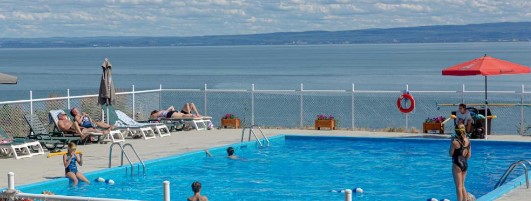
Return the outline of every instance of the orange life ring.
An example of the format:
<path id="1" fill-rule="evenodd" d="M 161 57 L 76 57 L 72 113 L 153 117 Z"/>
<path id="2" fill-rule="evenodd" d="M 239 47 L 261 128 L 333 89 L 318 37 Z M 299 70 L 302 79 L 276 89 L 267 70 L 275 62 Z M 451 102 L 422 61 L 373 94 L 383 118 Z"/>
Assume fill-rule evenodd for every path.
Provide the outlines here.
<path id="1" fill-rule="evenodd" d="M 397 100 L 397 108 L 398 108 L 400 112 L 405 113 L 409 113 L 413 111 L 415 107 L 415 101 L 412 95 L 411 95 L 407 93 L 403 93 Z M 409 107 L 407 108 L 403 108 L 402 106 L 402 102 L 404 99 L 409 100 L 411 103 Z"/>

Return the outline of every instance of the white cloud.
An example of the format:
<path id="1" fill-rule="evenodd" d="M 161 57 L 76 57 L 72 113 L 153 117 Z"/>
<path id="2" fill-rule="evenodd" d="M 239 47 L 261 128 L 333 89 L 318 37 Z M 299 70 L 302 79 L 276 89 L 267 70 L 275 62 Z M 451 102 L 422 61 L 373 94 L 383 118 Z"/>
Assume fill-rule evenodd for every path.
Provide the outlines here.
<path id="1" fill-rule="evenodd" d="M 14 12 L 13 14 L 13 18 L 14 17 L 19 20 L 24 20 L 31 21 L 35 20 L 35 19 L 34 15 L 30 13 L 18 12 Z"/>
<path id="2" fill-rule="evenodd" d="M 379 9 L 384 11 L 388 11 L 407 10 L 419 12 L 429 12 L 432 10 L 429 6 L 425 6 L 412 4 L 392 4 L 380 3 L 376 3 L 375 6 Z"/>
<path id="3" fill-rule="evenodd" d="M 226 14 L 234 15 L 245 16 L 246 14 L 244 10 L 238 9 L 230 9 L 222 11 Z"/>
<path id="4" fill-rule="evenodd" d="M 507 21 L 531 21 L 531 14 L 528 10 L 531 6 L 531 1 L 513 0 L 500 1 L 496 0 L 383 0 L 188 0 L 83 0 L 76 1 L 66 0 L 47 1 L 43 0 L 33 1 L 3 0 L 0 4 L 0 19 L 2 23 L 0 37 L 27 37 L 104 35 L 178 36 L 231 34 L 259 33 L 285 31 L 305 31 L 318 29 L 332 31 L 371 28 L 388 28 L 392 27 L 449 24 L 465 24 Z"/>
<path id="5" fill-rule="evenodd" d="M 164 2 L 164 0 L 108 0 L 108 2 L 113 3 L 130 4 L 159 4 Z"/>

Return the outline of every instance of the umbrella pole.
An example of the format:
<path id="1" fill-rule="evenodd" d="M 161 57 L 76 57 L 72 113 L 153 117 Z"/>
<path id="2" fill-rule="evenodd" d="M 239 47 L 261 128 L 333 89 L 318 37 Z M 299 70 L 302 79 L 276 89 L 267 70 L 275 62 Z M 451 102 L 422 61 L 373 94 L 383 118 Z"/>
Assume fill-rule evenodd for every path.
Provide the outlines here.
<path id="1" fill-rule="evenodd" d="M 485 117 L 484 115 L 485 119 L 485 125 L 484 123 L 485 127 L 484 129 L 485 133 L 485 139 L 488 139 L 488 118 L 487 114 L 488 110 L 488 106 L 487 89 L 487 76 L 483 76 L 485 77 Z"/>
<path id="2" fill-rule="evenodd" d="M 108 106 L 106 108 L 107 112 L 106 110 L 107 120 L 107 124 L 111 125 L 110 124 L 110 120 L 109 111 L 109 100 L 107 100 L 107 102 L 106 106 Z"/>

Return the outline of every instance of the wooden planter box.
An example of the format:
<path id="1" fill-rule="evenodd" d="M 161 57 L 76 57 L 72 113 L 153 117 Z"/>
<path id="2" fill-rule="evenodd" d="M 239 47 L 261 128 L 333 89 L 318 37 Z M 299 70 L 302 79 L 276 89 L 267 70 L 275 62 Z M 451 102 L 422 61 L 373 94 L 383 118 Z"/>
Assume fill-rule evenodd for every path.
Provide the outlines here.
<path id="1" fill-rule="evenodd" d="M 236 118 L 232 119 L 221 119 L 221 126 L 224 128 L 229 128 L 227 127 L 234 128 L 239 128 L 240 126 L 240 119 Z"/>
<path id="2" fill-rule="evenodd" d="M 440 134 L 444 134 L 444 124 L 440 123 L 431 123 L 433 122 L 428 123 L 424 122 L 426 123 L 423 123 L 423 131 L 424 133 L 428 133 L 429 130 L 438 130 Z"/>
<path id="3" fill-rule="evenodd" d="M 316 130 L 320 130 L 322 128 L 329 128 L 331 130 L 335 130 L 335 120 L 315 120 L 315 128 Z"/>

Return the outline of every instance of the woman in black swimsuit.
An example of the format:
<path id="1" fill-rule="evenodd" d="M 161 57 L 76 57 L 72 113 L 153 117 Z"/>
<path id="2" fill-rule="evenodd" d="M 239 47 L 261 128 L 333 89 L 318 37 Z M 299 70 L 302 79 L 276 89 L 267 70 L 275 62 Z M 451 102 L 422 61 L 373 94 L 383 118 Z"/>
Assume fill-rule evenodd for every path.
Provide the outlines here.
<path id="1" fill-rule="evenodd" d="M 456 192 L 458 201 L 466 201 L 467 197 L 466 189 L 464 184 L 465 182 L 468 166 L 468 160 L 471 156 L 470 141 L 467 137 L 464 124 L 459 124 L 456 132 L 458 138 L 452 139 L 451 146 L 448 154 L 452 157 L 452 168 L 453 176 L 456 188 Z"/>

